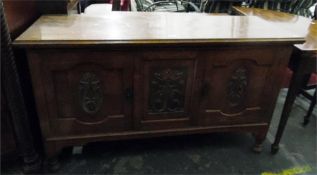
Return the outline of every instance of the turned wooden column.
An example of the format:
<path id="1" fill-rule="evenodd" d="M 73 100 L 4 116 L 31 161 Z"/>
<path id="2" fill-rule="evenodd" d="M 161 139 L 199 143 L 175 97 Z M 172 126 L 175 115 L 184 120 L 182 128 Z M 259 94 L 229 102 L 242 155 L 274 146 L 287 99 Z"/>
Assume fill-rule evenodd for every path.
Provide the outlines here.
<path id="1" fill-rule="evenodd" d="M 11 44 L 11 40 L 4 12 L 3 7 L 2 1 L 0 1 L 1 28 L 1 73 L 3 73 L 2 78 L 2 87 L 4 91 L 6 98 L 9 110 L 10 110 L 14 129 L 18 147 L 21 155 L 23 159 L 24 165 L 23 169 L 26 173 L 38 171 L 41 167 L 41 163 L 39 155 L 35 149 L 32 135 L 30 129 L 28 118 L 23 96 L 22 94 L 20 80 L 18 74 L 14 56 L 12 50 Z"/>

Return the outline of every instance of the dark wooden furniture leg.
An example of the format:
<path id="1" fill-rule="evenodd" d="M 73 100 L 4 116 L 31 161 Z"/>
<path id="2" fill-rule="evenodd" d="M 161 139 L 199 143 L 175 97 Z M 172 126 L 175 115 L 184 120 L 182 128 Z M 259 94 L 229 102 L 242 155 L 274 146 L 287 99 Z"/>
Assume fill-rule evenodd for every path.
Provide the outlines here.
<path id="1" fill-rule="evenodd" d="M 304 118 L 303 126 L 306 126 L 309 122 L 309 118 L 313 110 L 316 103 L 316 85 L 309 85 L 308 86 L 311 75 L 311 73 L 307 74 L 305 74 L 303 75 L 303 79 L 301 87 L 301 89 L 299 90 L 297 95 L 302 95 L 310 101 L 310 106 L 307 113 Z M 312 90 L 310 89 L 314 89 L 315 91 L 314 95 L 309 95 L 311 94 L 307 93 L 307 90 Z"/>
<path id="2" fill-rule="evenodd" d="M 309 123 L 309 119 L 316 104 L 316 97 L 317 99 L 316 95 L 316 91 L 317 91 L 315 88 L 315 94 L 314 92 L 313 98 L 310 105 L 309 109 L 305 117 L 304 116 L 304 120 L 303 125 L 305 126 Z"/>
<path id="3" fill-rule="evenodd" d="M 58 157 L 60 150 L 58 147 L 57 148 L 54 142 L 52 143 L 47 143 L 45 144 L 46 154 L 46 165 L 47 167 L 45 168 L 49 173 L 53 173 L 57 172 L 60 168 L 60 164 L 58 158 Z"/>
<path id="4" fill-rule="evenodd" d="M 39 155 L 36 151 L 34 146 L 33 139 L 30 129 L 26 108 L 23 96 L 22 94 L 20 80 L 18 74 L 14 56 L 12 51 L 11 44 L 11 40 L 6 20 L 4 14 L 3 6 L 1 1 L 0 5 L 1 25 L 1 67 L 4 74 L 2 87 L 4 87 L 4 91 L 7 99 L 9 109 L 11 113 L 13 125 L 16 137 L 18 147 L 23 159 L 24 165 L 24 173 L 31 173 L 38 172 L 41 167 L 41 160 Z"/>
<path id="5" fill-rule="evenodd" d="M 271 153 L 274 154 L 278 152 L 279 146 L 280 141 L 286 125 L 288 120 L 289 115 L 291 111 L 292 107 L 299 89 L 301 86 L 304 78 L 305 77 L 300 74 L 300 70 L 299 69 L 295 71 L 294 70 L 293 76 L 291 80 L 290 86 L 287 94 L 286 101 L 285 101 L 281 117 L 278 128 L 277 133 L 275 137 L 274 143 L 271 146 Z"/>
<path id="6" fill-rule="evenodd" d="M 255 139 L 255 144 L 252 150 L 256 153 L 261 153 L 262 151 L 262 144 L 264 141 L 266 137 L 267 132 L 267 128 L 266 131 L 260 131 L 256 133 L 253 134 L 253 135 Z"/>

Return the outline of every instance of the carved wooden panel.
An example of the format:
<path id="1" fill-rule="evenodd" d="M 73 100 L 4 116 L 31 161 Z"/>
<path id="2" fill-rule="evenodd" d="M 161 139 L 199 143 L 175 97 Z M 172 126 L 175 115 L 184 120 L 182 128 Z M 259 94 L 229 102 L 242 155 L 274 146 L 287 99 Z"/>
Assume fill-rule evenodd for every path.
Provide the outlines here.
<path id="1" fill-rule="evenodd" d="M 264 53 L 259 50 L 253 50 L 251 49 L 247 52 L 231 51 L 230 53 L 222 50 L 212 52 L 213 60 L 209 59 L 203 64 L 201 66 L 206 67 L 203 76 L 203 82 L 200 88 L 203 93 L 202 93 L 200 101 L 201 123 L 204 125 L 209 125 L 241 123 L 249 122 L 250 123 L 258 121 L 265 121 L 264 108 L 266 99 L 263 98 L 267 90 L 266 84 L 270 84 L 271 78 L 272 80 L 270 66 L 275 62 L 271 50 Z M 221 57 L 220 52 L 226 53 L 226 57 Z M 257 54 L 257 57 L 252 56 Z"/>
<path id="2" fill-rule="evenodd" d="M 228 101 L 230 106 L 234 107 L 240 105 L 245 101 L 247 92 L 248 80 L 248 72 L 247 68 L 242 66 L 243 67 L 239 67 L 233 71 L 231 76 L 228 82 L 227 91 L 227 95 Z"/>
<path id="3" fill-rule="evenodd" d="M 123 81 L 125 74 L 123 69 L 115 69 L 109 68 L 93 63 L 80 64 L 74 63 L 74 65 L 68 69 L 54 68 L 54 71 L 50 73 L 49 77 L 53 77 L 52 82 L 54 89 L 48 88 L 52 90 L 56 95 L 51 97 L 57 100 L 56 106 L 58 114 L 57 118 L 62 119 L 75 118 L 76 122 L 87 124 L 91 124 L 103 122 L 114 116 L 118 116 L 123 117 L 122 113 L 123 113 L 125 101 L 124 95 L 125 91 L 128 87 L 124 87 Z"/>
<path id="4" fill-rule="evenodd" d="M 153 68 L 150 73 L 149 86 L 149 101 L 148 112 L 151 114 L 169 113 L 180 112 L 184 112 L 185 96 L 185 92 L 188 70 L 184 67 L 166 68 L 157 67 L 159 68 Z"/>
<path id="5" fill-rule="evenodd" d="M 131 116 L 132 107 L 131 106 L 131 101 L 127 100 L 126 91 L 132 88 L 133 75 L 132 72 L 133 68 L 131 62 L 125 59 L 126 55 L 122 54 L 117 57 L 118 53 L 103 53 L 96 51 L 92 52 L 88 52 L 77 50 L 78 54 L 74 55 L 72 50 L 61 53 L 55 53 L 49 49 L 44 56 L 38 57 L 37 55 L 32 55 L 32 60 L 31 64 L 36 65 L 41 64 L 42 73 L 40 74 L 44 89 L 44 96 L 48 103 L 45 107 L 50 121 L 51 129 L 55 135 L 61 136 L 69 134 L 74 135 L 102 133 L 112 131 L 126 130 L 132 127 Z M 63 62 L 59 62 L 59 58 L 63 58 Z M 36 63 L 39 59 L 43 63 Z"/>
<path id="6" fill-rule="evenodd" d="M 135 102 L 137 102 L 135 105 L 136 126 L 142 129 L 157 129 L 181 127 L 186 126 L 190 124 L 192 108 L 191 107 L 191 98 L 193 76 L 194 76 L 195 61 L 192 57 L 197 54 L 187 54 L 187 59 L 183 52 L 167 52 L 164 50 L 159 54 L 154 51 L 149 52 L 145 54 L 143 59 L 139 59 L 136 63 L 136 77 L 141 77 L 136 79 L 135 86 Z"/>
<path id="7" fill-rule="evenodd" d="M 88 113 L 89 114 L 94 114 L 100 110 L 103 100 L 103 94 L 100 80 L 97 76 L 97 75 L 91 72 L 85 72 L 80 80 L 79 85 L 79 94 L 80 104 L 84 112 Z"/>

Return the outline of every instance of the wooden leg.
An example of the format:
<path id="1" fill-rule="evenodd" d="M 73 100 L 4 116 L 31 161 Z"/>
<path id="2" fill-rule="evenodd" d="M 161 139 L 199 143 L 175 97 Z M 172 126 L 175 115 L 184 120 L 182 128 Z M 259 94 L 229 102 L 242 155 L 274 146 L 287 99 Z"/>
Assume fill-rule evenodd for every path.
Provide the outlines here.
<path id="1" fill-rule="evenodd" d="M 60 165 L 57 154 L 56 156 L 50 157 L 47 159 L 47 168 L 48 172 L 52 173 L 56 172 L 60 169 Z"/>
<path id="2" fill-rule="evenodd" d="M 60 148 L 55 146 L 55 143 L 46 143 L 46 165 L 45 169 L 50 173 L 52 173 L 57 172 L 60 168 L 59 160 L 58 159 L 58 155 L 60 151 Z"/>
<path id="3" fill-rule="evenodd" d="M 7 101 L 9 110 L 11 114 L 11 118 L 19 151 L 23 159 L 23 169 L 25 173 L 34 173 L 40 171 L 41 163 L 41 159 L 35 148 L 34 144 L 34 140 L 29 124 L 29 118 L 22 91 L 22 88 L 19 75 L 14 56 L 13 51 L 11 46 L 12 42 L 4 12 L 3 6 L 1 0 L 0 7 L 1 35 L 1 66 L 3 73 L 3 82 L 2 84 L 4 88 L 3 90 Z"/>
<path id="4" fill-rule="evenodd" d="M 316 104 L 316 91 L 317 91 L 316 89 L 312 100 L 308 111 L 305 117 L 304 116 L 304 120 L 303 125 L 305 126 L 309 123 L 309 119 Z"/>
<path id="5" fill-rule="evenodd" d="M 296 97 L 296 95 L 303 81 L 303 76 L 297 72 L 299 72 L 300 71 L 295 71 L 292 78 L 290 85 L 284 105 L 282 113 L 277 132 L 274 142 L 271 147 L 271 153 L 274 154 L 278 152 L 279 146 L 280 141 L 286 125 L 288 120 L 289 115 L 291 111 L 292 107 Z"/>
<path id="6" fill-rule="evenodd" d="M 303 77 L 301 85 L 301 88 L 306 87 L 308 85 L 311 75 L 312 74 L 304 74 Z"/>
<path id="7" fill-rule="evenodd" d="M 262 151 L 262 144 L 264 141 L 265 140 L 267 131 L 262 131 L 260 132 L 254 133 L 253 135 L 255 138 L 255 144 L 252 150 L 256 153 L 261 153 Z"/>

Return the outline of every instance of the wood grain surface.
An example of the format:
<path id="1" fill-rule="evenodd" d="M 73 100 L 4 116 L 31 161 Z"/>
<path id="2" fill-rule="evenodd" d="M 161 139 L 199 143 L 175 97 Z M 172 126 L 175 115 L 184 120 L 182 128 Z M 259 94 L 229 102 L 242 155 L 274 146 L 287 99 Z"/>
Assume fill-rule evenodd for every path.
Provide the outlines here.
<path id="1" fill-rule="evenodd" d="M 305 41 L 303 36 L 276 26 L 272 23 L 266 21 L 257 17 L 249 16 L 213 16 L 202 14 L 161 13 L 131 12 L 113 12 L 106 16 L 102 17 L 77 15 L 61 16 L 43 16 L 30 27 L 27 31 L 17 38 L 14 44 L 18 45 L 54 43 L 65 44 L 102 44 L 125 43 L 130 44 L 143 43 L 181 43 L 188 42 L 192 43 L 197 42 L 215 43 L 224 42 L 284 42 L 299 43 Z"/>
<path id="2" fill-rule="evenodd" d="M 316 52 L 317 52 L 317 21 L 304 17 L 291 14 L 287 13 L 261 9 L 256 8 L 234 7 L 235 12 L 236 12 L 241 15 L 250 16 L 256 16 L 269 22 L 273 24 L 277 27 L 287 30 L 296 34 L 302 37 L 305 37 L 306 41 L 304 44 L 300 44 L 294 45 L 301 50 Z"/>

